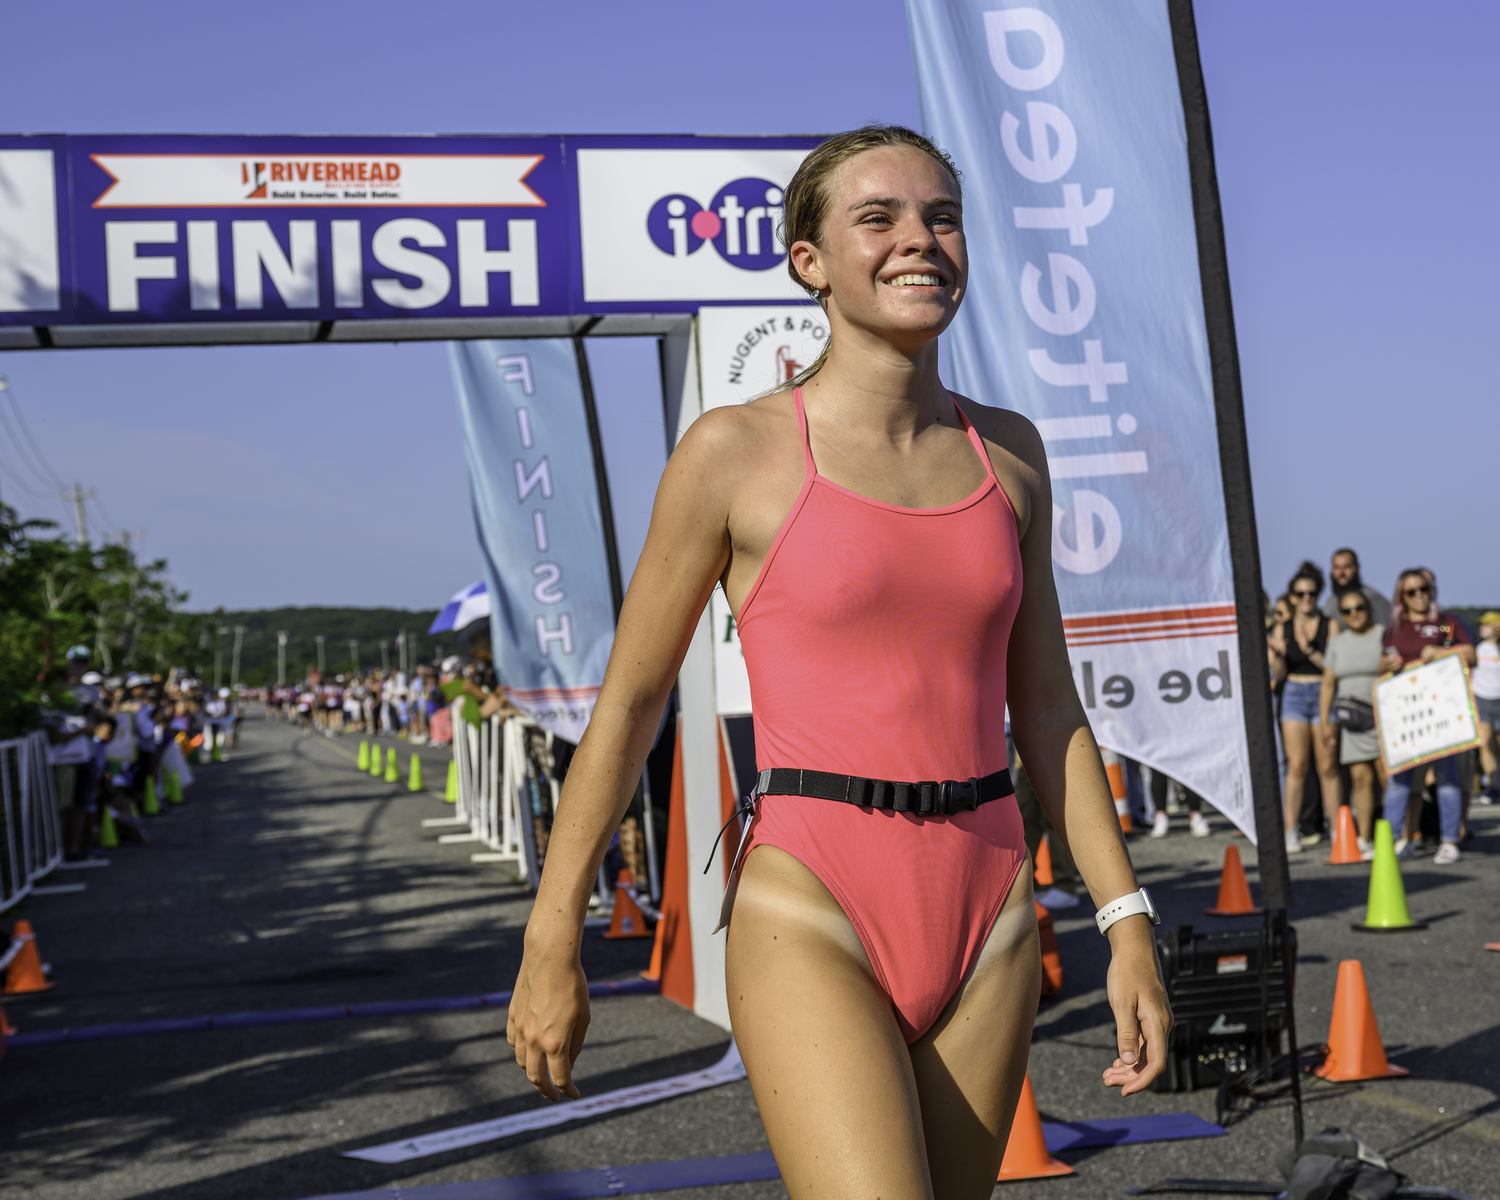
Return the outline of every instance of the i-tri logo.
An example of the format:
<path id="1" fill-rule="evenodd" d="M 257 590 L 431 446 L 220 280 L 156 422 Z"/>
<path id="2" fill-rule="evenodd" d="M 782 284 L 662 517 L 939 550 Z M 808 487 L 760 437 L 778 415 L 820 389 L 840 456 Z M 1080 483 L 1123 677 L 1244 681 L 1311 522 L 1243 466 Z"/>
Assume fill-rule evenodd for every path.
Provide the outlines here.
<path id="1" fill-rule="evenodd" d="M 712 242 L 721 259 L 744 270 L 764 271 L 782 264 L 786 255 L 781 236 L 783 190 L 776 184 L 761 178 L 740 178 L 722 187 L 706 209 L 690 196 L 678 193 L 661 197 L 652 205 L 646 221 L 649 237 L 660 251 L 677 259 L 696 253 L 705 242 Z"/>

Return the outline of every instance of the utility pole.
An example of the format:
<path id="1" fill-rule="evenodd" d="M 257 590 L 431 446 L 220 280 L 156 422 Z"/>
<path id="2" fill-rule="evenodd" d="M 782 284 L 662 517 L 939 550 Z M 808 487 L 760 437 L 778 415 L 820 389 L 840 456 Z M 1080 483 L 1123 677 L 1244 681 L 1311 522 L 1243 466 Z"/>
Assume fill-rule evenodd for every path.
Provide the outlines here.
<path id="1" fill-rule="evenodd" d="M 216 629 L 215 652 L 214 681 L 214 690 L 216 694 L 221 685 L 223 649 L 222 640 L 224 635 L 230 631 L 228 627 L 218 625 Z"/>
<path id="2" fill-rule="evenodd" d="M 325 659 L 325 639 L 324 635 L 316 635 L 315 640 L 317 647 L 319 678 L 321 683 L 326 670 Z"/>
<path id="3" fill-rule="evenodd" d="M 404 674 L 408 669 L 407 664 L 408 657 L 406 643 L 405 630 L 403 629 L 398 631 L 396 642 L 398 650 L 398 668 L 400 672 Z"/>
<path id="4" fill-rule="evenodd" d="M 278 662 L 277 683 L 278 687 L 285 687 L 285 660 L 288 631 L 278 631 L 277 635 L 278 645 Z"/>
<path id="5" fill-rule="evenodd" d="M 95 494 L 94 489 L 83 490 L 80 483 L 75 482 L 73 489 L 69 492 L 60 493 L 60 498 L 66 502 L 71 502 L 74 506 L 75 517 L 77 529 L 77 544 L 81 546 L 89 545 L 89 539 L 84 504 L 85 500 L 94 498 Z"/>
<path id="6" fill-rule="evenodd" d="M 231 690 L 237 692 L 238 686 L 240 661 L 243 636 L 246 631 L 246 627 L 242 625 L 236 625 L 233 630 L 235 636 L 232 655 L 231 680 L 230 684 Z"/>
<path id="7" fill-rule="evenodd" d="M 359 675 L 358 644 L 358 639 L 349 639 L 349 644 L 353 674 Z"/>
<path id="8" fill-rule="evenodd" d="M 389 669 L 388 642 L 383 640 L 378 643 L 381 652 L 382 672 L 389 675 Z"/>

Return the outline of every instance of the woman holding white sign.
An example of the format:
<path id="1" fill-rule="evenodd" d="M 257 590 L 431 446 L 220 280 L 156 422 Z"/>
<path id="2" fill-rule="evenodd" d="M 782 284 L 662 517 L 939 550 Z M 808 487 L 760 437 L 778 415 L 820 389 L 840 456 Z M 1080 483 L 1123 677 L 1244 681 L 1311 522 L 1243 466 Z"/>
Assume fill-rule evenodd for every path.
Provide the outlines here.
<path id="1" fill-rule="evenodd" d="M 1433 603 L 1433 586 L 1423 571 L 1411 568 L 1399 575 L 1395 600 L 1400 618 L 1384 635 L 1384 655 L 1379 664 L 1381 672 L 1393 672 L 1432 661 L 1442 651 L 1455 647 L 1471 670 L 1477 661 L 1474 647 L 1462 624 Z M 1462 792 L 1459 781 L 1457 756 L 1449 756 L 1432 763 L 1392 774 L 1387 784 L 1383 812 L 1397 838 L 1395 851 L 1399 857 L 1410 849 L 1405 830 L 1411 786 L 1430 765 L 1437 781 L 1441 844 L 1432 861 L 1439 866 L 1457 862 L 1461 856 L 1458 845 L 1462 815 Z"/>
<path id="2" fill-rule="evenodd" d="M 793 1197 L 986 1200 L 995 1182 L 1024 1076 L 1041 975 L 1031 871 L 1006 762 L 1005 709 L 1039 798 L 1089 887 L 1113 950 L 1107 990 L 1118 1028 L 1118 1054 L 1103 1082 L 1138 1093 L 1162 1070 L 1171 1019 L 1153 948 L 1154 907 L 1133 876 L 1101 759 L 1073 683 L 1053 581 L 1050 485 L 1042 439 L 1023 416 L 951 395 L 937 376 L 937 340 L 962 301 L 968 272 L 957 171 L 927 139 L 900 127 L 872 127 L 831 138 L 810 154 L 784 192 L 790 273 L 825 307 L 832 346 L 783 391 L 699 417 L 671 457 L 623 612 L 598 707 L 567 775 L 507 1026 L 517 1059 L 544 1096 L 577 1095 L 571 1075 L 589 1017 L 578 946 L 597 867 L 635 787 L 663 705 L 705 604 L 719 581 L 735 611 L 754 697 L 759 774 L 751 823 L 725 900 L 728 1001 L 736 1038 L 788 1190 Z"/>

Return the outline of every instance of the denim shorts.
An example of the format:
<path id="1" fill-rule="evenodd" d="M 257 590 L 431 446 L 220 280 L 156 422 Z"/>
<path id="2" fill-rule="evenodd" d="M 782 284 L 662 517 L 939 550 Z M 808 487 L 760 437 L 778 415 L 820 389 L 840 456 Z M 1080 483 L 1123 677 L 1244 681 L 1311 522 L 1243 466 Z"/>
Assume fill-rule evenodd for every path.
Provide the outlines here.
<path id="1" fill-rule="evenodd" d="M 1281 706 L 1281 721 L 1313 725 L 1319 721 L 1319 703 L 1321 691 L 1321 681 L 1301 681 L 1289 680 L 1284 684 Z"/>
<path id="2" fill-rule="evenodd" d="M 1479 722 L 1491 724 L 1492 728 L 1500 729 L 1500 698 L 1493 698 L 1475 697 Z"/>

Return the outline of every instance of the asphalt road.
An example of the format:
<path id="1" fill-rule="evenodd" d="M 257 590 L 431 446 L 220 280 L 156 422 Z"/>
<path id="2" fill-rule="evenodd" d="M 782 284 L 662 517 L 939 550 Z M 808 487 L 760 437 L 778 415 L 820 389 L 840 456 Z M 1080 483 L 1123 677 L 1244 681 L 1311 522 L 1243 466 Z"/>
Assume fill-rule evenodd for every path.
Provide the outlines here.
<path id="1" fill-rule="evenodd" d="M 31 919 L 59 986 L 44 999 L 6 1006 L 13 1025 L 28 1030 L 254 1010 L 462 995 L 506 990 L 513 979 L 530 898 L 500 867 L 469 862 L 470 845 L 442 845 L 420 819 L 450 812 L 433 793 L 413 794 L 354 771 L 355 739 L 300 738 L 287 726 L 251 721 L 231 762 L 205 768 L 186 805 L 150 823 L 153 846 L 115 851 L 110 868 L 66 873 L 87 892 L 35 898 L 14 914 Z M 738 1083 L 636 1110 L 389 1167 L 342 1158 L 339 1152 L 531 1109 L 539 1104 L 508 1057 L 500 1008 L 460 1012 L 202 1032 L 10 1050 L 0 1068 L 0 1197 L 290 1200 L 330 1193 L 763 1150 L 767 1146 L 747 1083 Z M 1355 956 L 1364 963 L 1384 1039 L 1410 1079 L 1307 1088 L 1308 1128 L 1352 1127 L 1419 1184 L 1455 1187 L 1480 1200 L 1500 1200 L 1500 957 L 1479 947 L 1500 936 L 1500 818 L 1476 809 L 1474 842 L 1458 867 L 1438 868 L 1423 858 L 1405 866 L 1411 908 L 1429 931 L 1378 937 L 1349 930 L 1364 908 L 1365 869 L 1324 867 L 1315 851 L 1293 862 L 1301 952 L 1297 1016 L 1303 1044 L 1325 1038 L 1338 960 Z M 1103 989 L 1107 948 L 1083 907 L 1057 920 L 1066 978 L 1063 996 L 1043 1002 L 1030 1065 L 1045 1120 L 1188 1110 L 1213 1119 L 1213 1091 L 1120 1099 L 1098 1083 L 1115 1045 Z M 1291 1134 L 1288 1104 L 1277 1099 L 1232 1122 L 1225 1138 L 1067 1153 L 1074 1176 L 1002 1187 L 1006 1200 L 1110 1197 L 1165 1177 L 1272 1179 L 1271 1154 Z M 598 998 L 579 1083 L 590 1094 L 707 1066 L 722 1054 L 728 1035 L 657 996 Z M 1200 914 L 1214 896 L 1228 828 L 1216 818 L 1214 838 L 1133 839 L 1132 852 L 1167 921 L 1233 927 Z M 584 961 L 591 979 L 633 979 L 649 958 L 650 943 L 589 939 Z M 682 1200 L 768 1200 L 786 1193 L 777 1182 L 695 1189 Z M 441 754 L 425 753 L 428 786 L 441 790 Z"/>

